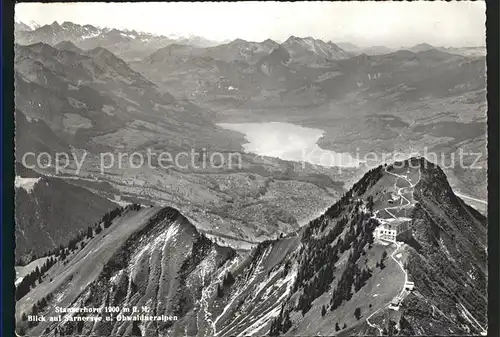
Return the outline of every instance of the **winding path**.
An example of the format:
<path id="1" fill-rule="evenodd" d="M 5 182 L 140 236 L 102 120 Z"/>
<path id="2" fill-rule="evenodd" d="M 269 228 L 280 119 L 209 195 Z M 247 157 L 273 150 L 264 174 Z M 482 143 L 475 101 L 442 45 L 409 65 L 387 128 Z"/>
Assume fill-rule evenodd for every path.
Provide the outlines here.
<path id="1" fill-rule="evenodd" d="M 384 208 L 384 210 L 394 218 L 397 219 L 399 218 L 394 215 L 388 210 L 394 209 L 398 209 L 398 210 L 411 205 L 411 201 L 404 197 L 402 190 L 403 191 L 408 188 L 413 188 L 420 180 L 420 168 L 419 171 L 419 177 L 418 182 L 414 184 L 405 176 L 397 174 L 388 171 L 386 166 L 385 172 L 398 178 L 406 181 L 411 186 L 406 187 L 397 188 L 397 178 L 394 187 L 398 189 L 397 193 L 400 197 L 401 202 L 400 205 Z M 408 281 L 408 275 L 404 268 L 403 264 L 395 257 L 403 243 L 401 242 L 395 242 L 396 248 L 390 256 L 393 261 L 399 266 L 405 277 L 401 292 L 395 297 L 399 299 L 404 298 L 406 292 L 405 287 Z M 378 309 L 365 319 L 367 323 L 370 327 L 377 329 L 382 336 L 383 330 L 377 325 L 370 322 L 370 319 L 380 311 L 384 309 L 389 306 L 392 301 L 386 304 L 382 307 Z M 403 205 L 403 200 L 407 202 Z"/>
<path id="2" fill-rule="evenodd" d="M 367 324 L 372 328 L 376 328 L 379 332 L 382 337 L 383 331 L 378 325 L 372 324 L 369 320 L 370 318 L 376 314 L 381 310 L 385 308 L 388 305 L 386 305 L 383 307 L 378 309 L 374 312 L 368 317 L 366 319 Z"/>
<path id="3" fill-rule="evenodd" d="M 402 300 L 405 296 L 406 290 L 405 291 L 405 286 L 408 280 L 408 275 L 404 268 L 404 267 L 400 261 L 395 258 L 395 256 L 402 244 L 401 242 L 396 242 L 395 245 L 396 245 L 396 249 L 394 251 L 390 256 L 393 261 L 399 266 L 405 277 L 405 282 L 404 280 L 403 286 L 400 293 L 395 297 Z M 383 330 L 377 325 L 370 322 L 370 318 L 376 314 L 381 310 L 384 309 L 389 306 L 392 301 L 391 299 L 391 302 L 386 303 L 383 307 L 378 309 L 369 316 L 366 319 L 367 324 L 371 327 L 377 329 L 381 336 Z"/>

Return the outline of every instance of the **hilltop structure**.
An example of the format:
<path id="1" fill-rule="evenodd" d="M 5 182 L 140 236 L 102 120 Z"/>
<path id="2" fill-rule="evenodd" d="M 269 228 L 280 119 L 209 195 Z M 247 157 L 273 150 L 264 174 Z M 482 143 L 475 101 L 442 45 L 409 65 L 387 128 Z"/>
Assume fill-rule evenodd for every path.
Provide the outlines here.
<path id="1" fill-rule="evenodd" d="M 396 243 L 396 238 L 405 236 L 406 237 L 411 237 L 411 229 L 409 225 L 409 221 L 404 219 L 387 219 L 383 223 L 374 230 L 374 238 L 380 240 L 384 240 Z"/>

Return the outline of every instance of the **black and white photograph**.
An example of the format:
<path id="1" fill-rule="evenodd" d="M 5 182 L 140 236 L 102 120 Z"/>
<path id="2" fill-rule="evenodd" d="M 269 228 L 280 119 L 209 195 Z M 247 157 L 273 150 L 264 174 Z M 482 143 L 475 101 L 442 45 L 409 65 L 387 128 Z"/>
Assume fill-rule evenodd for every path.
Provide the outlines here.
<path id="1" fill-rule="evenodd" d="M 15 330 L 18 336 L 140 336 L 163 337 L 286 336 L 486 336 L 488 332 L 488 142 L 485 1 L 341 2 L 249 2 L 16 3 L 14 27 L 15 177 Z"/>

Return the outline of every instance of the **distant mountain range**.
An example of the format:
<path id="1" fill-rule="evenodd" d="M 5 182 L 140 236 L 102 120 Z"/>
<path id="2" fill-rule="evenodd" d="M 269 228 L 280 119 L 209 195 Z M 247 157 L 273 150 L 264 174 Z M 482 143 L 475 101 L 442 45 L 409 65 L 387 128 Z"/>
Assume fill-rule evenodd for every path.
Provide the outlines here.
<path id="1" fill-rule="evenodd" d="M 81 49 L 90 49 L 99 46 L 106 48 L 126 60 L 138 60 L 167 45 L 178 44 L 201 48 L 208 48 L 205 55 L 212 55 L 219 59 L 227 61 L 237 60 L 254 61 L 256 57 L 268 53 L 279 44 L 269 39 L 260 43 L 247 41 L 240 39 L 221 44 L 196 36 L 185 37 L 176 35 L 164 36 L 134 31 L 105 28 L 100 28 L 90 25 L 81 25 L 70 22 L 65 22 L 61 24 L 57 22 L 39 27 L 26 25 L 22 22 L 16 22 L 15 39 L 17 44 L 26 45 L 41 42 L 53 45 L 66 41 L 70 41 Z M 282 44 L 288 49 L 297 60 L 305 62 L 318 59 L 336 59 L 349 57 L 350 55 L 331 42 L 327 43 L 317 39 L 309 38 L 299 38 L 292 36 Z"/>
<path id="2" fill-rule="evenodd" d="M 29 22 L 31 23 L 27 23 L 17 20 L 15 17 L 14 24 L 14 28 L 15 32 L 28 31 L 32 31 L 37 29 L 41 26 L 40 25 L 33 21 Z"/>
<path id="3" fill-rule="evenodd" d="M 230 54 L 226 55 L 225 60 L 243 59 L 247 61 L 251 60 L 254 54 L 258 54 L 276 46 L 278 43 L 270 39 L 259 43 L 240 40 L 216 42 L 196 35 L 185 36 L 172 34 L 166 36 L 128 30 L 124 30 L 109 28 L 100 28 L 90 25 L 81 25 L 70 22 L 59 23 L 55 22 L 49 25 L 41 26 L 33 21 L 28 24 L 15 20 L 15 35 L 16 43 L 27 44 L 42 42 L 53 45 L 66 40 L 70 41 L 85 49 L 101 46 L 106 48 L 127 60 L 138 60 L 151 53 L 156 49 L 175 43 L 204 48 L 232 44 L 234 53 L 239 53 L 235 58 Z M 382 46 L 359 47 L 349 42 L 341 42 L 336 44 L 332 42 L 325 42 L 311 37 L 299 38 L 291 35 L 283 44 L 294 56 L 305 61 L 304 47 L 317 57 L 323 57 L 329 59 L 339 59 L 361 54 L 373 55 L 386 54 L 398 49 Z M 403 47 L 399 48 L 417 52 L 435 48 L 457 54 L 468 56 L 486 56 L 486 47 L 434 47 L 426 43 L 422 43 L 411 47 Z M 295 53 L 294 48 L 299 48 Z"/>
<path id="4" fill-rule="evenodd" d="M 453 193 L 441 168 L 421 159 L 413 158 L 405 162 L 377 167 L 369 172 L 321 216 L 298 230 L 278 239 L 262 242 L 248 254 L 242 255 L 230 248 L 221 246 L 205 236 L 180 212 L 170 207 L 121 210 L 116 218 L 98 231 L 93 230 L 70 247 L 64 247 L 55 254 L 55 264 L 37 275 L 16 304 L 17 329 L 29 335 L 56 334 L 62 331 L 66 334 L 127 336 L 132 335 L 193 336 L 197 335 L 228 336 L 328 335 L 333 336 L 374 335 L 478 335 L 487 329 L 487 300 L 486 219 L 467 205 Z M 70 320 L 59 321 L 25 322 L 22 317 L 35 311 L 46 316 L 56 315 L 56 307 L 148 307 L 147 312 L 121 312 L 127 319 L 77 323 Z M 408 226 L 397 237 L 397 243 L 373 237 L 377 227 Z M 165 316 L 164 320 L 133 322 L 133 315 Z M 391 203 L 396 193 L 401 200 Z M 105 313 L 115 318 L 119 313 Z"/>
<path id="5" fill-rule="evenodd" d="M 171 37 L 135 31 L 106 28 L 99 28 L 92 25 L 81 25 L 70 22 L 64 22 L 61 24 L 54 22 L 49 25 L 44 25 L 39 27 L 27 25 L 21 22 L 17 22 L 15 28 L 15 42 L 19 44 L 26 45 L 41 42 L 54 45 L 64 41 L 70 41 L 83 49 L 91 49 L 99 46 L 107 48 L 118 55 L 128 60 L 139 59 L 153 52 L 157 49 L 175 42 L 180 43 L 185 43 L 197 46 L 205 47 L 214 45 L 218 43 L 196 36 L 181 37 L 177 36 Z"/>
<path id="6" fill-rule="evenodd" d="M 371 55 L 362 54 L 353 56 L 334 44 L 308 38 L 291 37 L 281 45 L 269 40 L 259 43 L 240 40 L 210 48 L 200 48 L 184 45 L 174 44 L 158 50 L 140 62 L 132 62 L 131 66 L 155 83 L 176 95 L 198 101 L 209 102 L 214 109 L 219 104 L 226 104 L 230 107 L 237 108 L 264 106 L 320 105 L 331 99 L 340 99 L 350 93 L 357 92 L 361 95 L 382 95 L 381 105 L 398 84 L 412 89 L 400 91 L 401 99 L 417 100 L 428 95 L 436 96 L 455 94 L 457 90 L 468 90 L 472 87 L 478 88 L 484 84 L 484 57 L 473 59 L 442 50 L 417 45 L 415 50 L 385 51 L 381 54 Z M 396 103 L 399 99 L 386 100 L 387 105 Z"/>
<path id="7" fill-rule="evenodd" d="M 399 49 L 408 50 L 415 52 L 426 51 L 432 49 L 436 49 L 454 54 L 471 57 L 482 57 L 486 55 L 486 46 L 456 47 L 436 47 L 429 44 L 425 43 L 418 44 L 414 46 L 397 48 L 390 48 L 383 46 L 359 47 L 351 43 L 347 42 L 342 42 L 337 44 L 341 48 L 350 53 L 360 55 L 358 54 L 377 55 L 388 54 L 395 51 Z"/>

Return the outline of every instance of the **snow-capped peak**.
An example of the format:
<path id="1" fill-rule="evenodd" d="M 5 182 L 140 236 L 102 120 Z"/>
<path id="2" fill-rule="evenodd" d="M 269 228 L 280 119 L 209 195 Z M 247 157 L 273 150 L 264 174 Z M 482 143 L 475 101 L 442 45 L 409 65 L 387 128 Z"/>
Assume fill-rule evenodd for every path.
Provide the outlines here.
<path id="1" fill-rule="evenodd" d="M 33 20 L 29 20 L 31 21 L 27 24 L 32 30 L 38 29 L 40 26 L 40 24 L 39 24 Z"/>
<path id="2" fill-rule="evenodd" d="M 30 30 L 32 31 L 37 29 L 41 26 L 39 24 L 32 20 L 27 23 L 20 20 L 19 19 L 16 15 L 14 18 L 14 22 L 16 26 L 21 26 L 25 28 L 25 30 Z"/>

